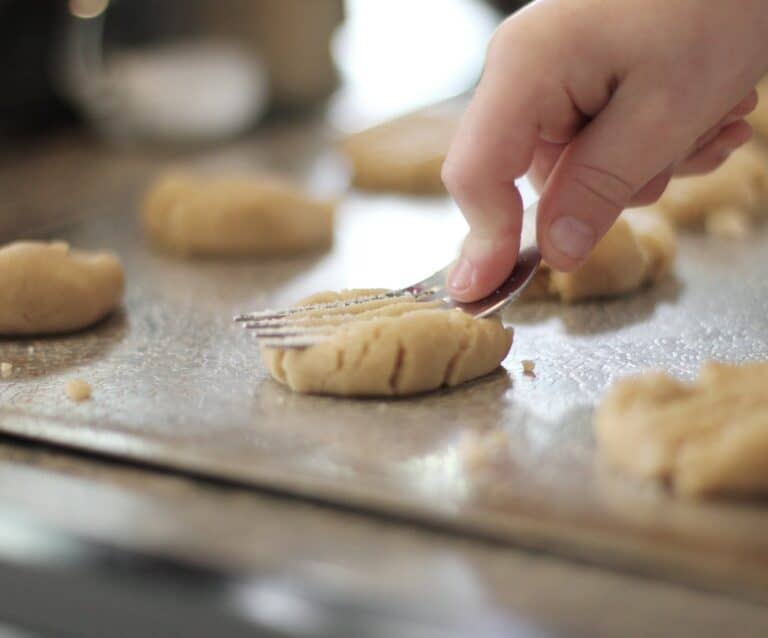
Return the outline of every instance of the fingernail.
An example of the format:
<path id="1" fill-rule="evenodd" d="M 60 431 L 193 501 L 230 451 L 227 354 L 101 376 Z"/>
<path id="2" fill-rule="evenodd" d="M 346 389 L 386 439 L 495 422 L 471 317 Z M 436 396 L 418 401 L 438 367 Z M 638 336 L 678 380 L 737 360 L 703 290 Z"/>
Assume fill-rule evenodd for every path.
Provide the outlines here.
<path id="1" fill-rule="evenodd" d="M 595 235 L 591 227 L 577 218 L 566 216 L 557 219 L 550 225 L 548 237 L 550 241 L 557 250 L 563 254 L 574 259 L 583 259 L 592 248 L 595 242 Z"/>
<path id="2" fill-rule="evenodd" d="M 448 284 L 451 289 L 457 292 L 462 292 L 468 290 L 472 285 L 474 278 L 475 268 L 471 262 L 465 258 L 461 258 L 450 274 Z"/>

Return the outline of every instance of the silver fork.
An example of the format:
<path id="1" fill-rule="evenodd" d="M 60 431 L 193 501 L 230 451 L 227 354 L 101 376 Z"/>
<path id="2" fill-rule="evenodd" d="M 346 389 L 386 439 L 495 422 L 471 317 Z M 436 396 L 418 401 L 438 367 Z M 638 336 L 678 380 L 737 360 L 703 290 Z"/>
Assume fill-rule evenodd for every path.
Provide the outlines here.
<path id="1" fill-rule="evenodd" d="M 330 336 L 336 326 L 354 320 L 356 315 L 349 313 L 350 308 L 360 310 L 367 306 L 384 305 L 392 300 L 403 300 L 419 302 L 431 302 L 432 306 L 449 310 L 458 309 L 478 318 L 487 317 L 500 311 L 517 299 L 533 278 L 542 259 L 536 243 L 535 223 L 538 201 L 524 211 L 520 253 L 515 266 L 509 277 L 492 294 L 475 302 L 464 303 L 453 300 L 446 289 L 446 278 L 454 264 L 450 264 L 423 280 L 401 289 L 339 301 L 306 305 L 277 310 L 267 310 L 238 315 L 234 320 L 253 332 L 261 345 L 278 348 L 306 348 L 316 344 Z"/>

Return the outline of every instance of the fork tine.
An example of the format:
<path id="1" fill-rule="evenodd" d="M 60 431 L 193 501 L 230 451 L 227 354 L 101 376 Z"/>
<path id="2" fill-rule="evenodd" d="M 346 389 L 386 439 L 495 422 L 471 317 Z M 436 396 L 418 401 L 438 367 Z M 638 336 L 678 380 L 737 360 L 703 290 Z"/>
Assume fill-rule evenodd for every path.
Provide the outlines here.
<path id="1" fill-rule="evenodd" d="M 305 316 L 264 319 L 249 321 L 241 324 L 245 329 L 252 330 L 257 330 L 263 328 L 304 327 L 311 327 L 314 325 L 327 325 L 347 322 L 355 316 L 338 314 L 329 316 Z"/>
<path id="2" fill-rule="evenodd" d="M 258 339 L 277 337 L 306 335 L 310 336 L 321 335 L 330 335 L 332 331 L 328 326 L 314 326 L 299 328 L 294 328 L 289 325 L 284 327 L 271 327 L 261 328 L 257 327 L 252 329 L 251 333 Z"/>
<path id="3" fill-rule="evenodd" d="M 300 313 L 343 308 L 373 301 L 406 296 L 414 296 L 406 290 L 398 290 L 374 295 L 368 295 L 351 299 L 300 306 L 279 310 L 269 310 L 259 311 L 237 315 L 233 320 L 237 322 L 246 322 L 275 319 L 281 318 Z"/>
<path id="4" fill-rule="evenodd" d="M 325 340 L 325 336 L 297 335 L 299 336 L 288 336 L 264 338 L 258 340 L 259 345 L 268 348 L 293 349 L 303 349 L 311 347 Z"/>
<path id="5" fill-rule="evenodd" d="M 252 332 L 262 347 L 296 349 L 311 347 L 327 339 L 340 326 L 387 305 L 387 300 L 407 297 L 412 302 L 431 302 L 438 307 L 448 310 L 460 310 L 479 319 L 501 311 L 506 305 L 515 300 L 534 277 L 541 261 L 541 256 L 536 243 L 535 230 L 538 202 L 527 207 L 523 214 L 523 240 L 516 265 L 506 280 L 490 296 L 473 303 L 460 303 L 451 299 L 446 288 L 446 278 L 451 265 L 406 288 L 331 302 L 310 304 L 281 310 L 266 310 L 238 315 L 234 319 Z"/>

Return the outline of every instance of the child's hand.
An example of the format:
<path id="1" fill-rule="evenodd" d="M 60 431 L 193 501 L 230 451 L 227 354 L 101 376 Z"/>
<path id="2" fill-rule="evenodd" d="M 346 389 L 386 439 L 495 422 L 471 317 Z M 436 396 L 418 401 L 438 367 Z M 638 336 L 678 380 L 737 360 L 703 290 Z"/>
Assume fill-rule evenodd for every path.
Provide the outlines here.
<path id="1" fill-rule="evenodd" d="M 460 126 L 443 169 L 444 181 L 472 228 L 450 279 L 451 291 L 458 300 L 472 300 L 488 294 L 510 274 L 518 252 L 522 203 L 513 181 L 528 172 L 534 184 L 542 190 L 537 234 L 544 259 L 557 270 L 574 270 L 628 204 L 649 204 L 659 198 L 672 174 L 710 171 L 750 137 L 751 130 L 742 118 L 757 104 L 753 87 L 768 67 L 768 1 L 756 0 L 541 0 L 501 24 L 489 48 L 484 74 Z"/>

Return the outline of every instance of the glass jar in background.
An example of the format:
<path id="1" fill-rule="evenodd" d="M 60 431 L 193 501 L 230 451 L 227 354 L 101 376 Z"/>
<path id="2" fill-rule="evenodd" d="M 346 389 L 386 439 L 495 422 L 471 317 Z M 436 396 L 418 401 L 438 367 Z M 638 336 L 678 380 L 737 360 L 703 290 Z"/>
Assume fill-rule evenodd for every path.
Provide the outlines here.
<path id="1" fill-rule="evenodd" d="M 337 81 L 328 49 L 331 35 L 343 16 L 341 0 L 167 0 L 161 3 L 145 0 L 69 0 L 70 16 L 57 69 L 60 84 L 90 122 L 108 138 L 124 142 L 149 141 L 177 144 L 215 142 L 231 138 L 249 129 L 270 106 L 278 108 L 307 106 L 331 93 Z"/>
<path id="2" fill-rule="evenodd" d="M 273 105 L 279 108 L 299 109 L 313 105 L 330 95 L 337 86 L 339 78 L 331 53 L 330 41 L 335 31 L 344 19 L 344 0 L 226 0 L 222 2 L 208 2 L 203 5 L 203 21 L 211 31 L 232 36 L 237 35 L 243 43 L 257 46 L 264 61 L 268 76 Z"/>

